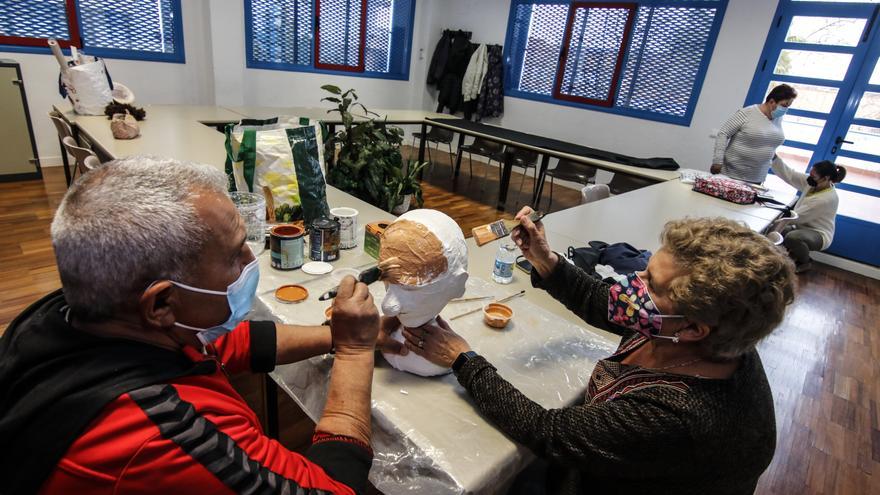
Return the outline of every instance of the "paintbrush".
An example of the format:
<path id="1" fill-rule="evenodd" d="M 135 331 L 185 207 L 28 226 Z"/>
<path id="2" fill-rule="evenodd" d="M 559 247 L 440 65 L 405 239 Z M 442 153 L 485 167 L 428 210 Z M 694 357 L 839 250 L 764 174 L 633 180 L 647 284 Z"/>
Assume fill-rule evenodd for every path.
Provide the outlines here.
<path id="1" fill-rule="evenodd" d="M 450 318 L 450 321 L 457 319 L 464 316 L 478 312 L 483 310 L 483 306 L 475 309 L 459 314 Z M 494 302 L 502 303 L 510 300 L 517 297 L 524 295 L 526 291 L 524 289 L 519 292 Z"/>
<path id="2" fill-rule="evenodd" d="M 502 219 L 492 223 L 477 227 L 472 229 L 472 234 L 478 246 L 482 246 L 497 239 L 505 237 L 509 235 L 513 229 L 519 226 L 521 222 L 517 220 L 506 220 Z M 533 222 L 539 222 L 545 213 L 536 211 L 530 214 L 528 218 Z"/>
<path id="3" fill-rule="evenodd" d="M 380 279 L 381 275 L 381 272 L 378 266 L 362 271 L 358 277 L 358 281 L 368 285 Z M 336 298 L 339 286 L 337 286 L 319 297 L 320 301 Z"/>

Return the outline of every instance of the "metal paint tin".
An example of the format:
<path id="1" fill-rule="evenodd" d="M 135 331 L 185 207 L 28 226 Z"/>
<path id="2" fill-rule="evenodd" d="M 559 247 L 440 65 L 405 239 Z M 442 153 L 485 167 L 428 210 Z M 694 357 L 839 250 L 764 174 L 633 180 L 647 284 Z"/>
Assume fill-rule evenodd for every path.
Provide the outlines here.
<path id="1" fill-rule="evenodd" d="M 310 259 L 317 261 L 334 261 L 338 259 L 339 255 L 339 238 L 340 224 L 336 219 L 320 218 L 312 222 L 309 236 L 310 250 Z"/>
<path id="2" fill-rule="evenodd" d="M 295 225 L 279 225 L 271 228 L 270 235 L 271 265 L 274 269 L 285 270 L 291 270 L 299 268 L 304 264 L 304 244 L 303 229 Z"/>

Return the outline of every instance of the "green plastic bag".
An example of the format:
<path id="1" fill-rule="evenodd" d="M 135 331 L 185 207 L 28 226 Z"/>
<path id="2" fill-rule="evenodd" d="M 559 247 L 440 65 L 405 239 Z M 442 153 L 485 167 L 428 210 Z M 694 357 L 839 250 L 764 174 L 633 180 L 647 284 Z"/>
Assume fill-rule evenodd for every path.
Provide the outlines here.
<path id="1" fill-rule="evenodd" d="M 304 220 L 307 227 L 314 219 L 329 216 L 324 175 L 323 140 L 323 125 L 307 119 L 281 117 L 265 120 L 243 120 L 238 124 L 231 124 L 226 127 L 226 171 L 231 191 L 262 192 L 266 198 L 269 221 L 288 222 Z"/>

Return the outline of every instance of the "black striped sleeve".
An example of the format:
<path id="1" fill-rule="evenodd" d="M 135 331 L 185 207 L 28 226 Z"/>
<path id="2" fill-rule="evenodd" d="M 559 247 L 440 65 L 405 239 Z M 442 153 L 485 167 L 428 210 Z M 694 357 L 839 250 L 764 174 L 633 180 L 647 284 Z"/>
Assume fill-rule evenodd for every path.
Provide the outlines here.
<path id="1" fill-rule="evenodd" d="M 128 393 L 129 395 L 159 429 L 163 437 L 177 445 L 234 492 L 241 494 L 267 495 L 274 494 L 296 494 L 325 495 L 326 491 L 301 487 L 297 481 L 283 476 L 269 469 L 250 457 L 236 442 L 197 412 L 192 404 L 181 399 L 174 387 L 166 384 L 148 386 Z"/>

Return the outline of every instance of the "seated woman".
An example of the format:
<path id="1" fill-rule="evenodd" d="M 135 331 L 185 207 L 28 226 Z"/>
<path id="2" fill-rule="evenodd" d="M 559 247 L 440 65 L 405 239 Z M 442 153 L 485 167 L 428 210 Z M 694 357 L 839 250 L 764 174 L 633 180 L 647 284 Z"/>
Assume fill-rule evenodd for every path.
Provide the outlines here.
<path id="1" fill-rule="evenodd" d="M 530 448 L 540 460 L 528 470 L 529 484 L 540 478 L 540 489 L 527 488 L 528 493 L 695 494 L 752 494 L 759 477 L 772 460 L 776 442 L 773 398 L 755 345 L 782 321 L 786 306 L 793 301 L 795 278 L 791 261 L 764 237 L 735 222 L 724 219 L 690 219 L 668 222 L 662 234 L 662 245 L 643 272 L 631 274 L 623 284 L 610 285 L 589 275 L 550 250 L 542 226 L 528 221 L 529 207 L 516 216 L 522 221 L 513 238 L 533 267 L 532 284 L 545 290 L 588 323 L 623 336 L 617 352 L 595 365 L 583 403 L 549 411 L 520 393 L 444 322 L 404 331 L 407 348 L 441 366 L 450 366 L 480 411 L 511 438 Z M 525 484 L 522 475 L 514 486 Z"/>
<path id="2" fill-rule="evenodd" d="M 777 155 L 772 162 L 773 172 L 787 183 L 801 191 L 801 194 L 793 209 L 798 214 L 798 218 L 790 223 L 783 234 L 785 247 L 796 264 L 796 270 L 799 274 L 811 268 L 810 251 L 820 251 L 828 248 L 832 244 L 835 228 L 835 221 L 839 200 L 833 184 L 841 182 L 846 177 L 846 169 L 829 161 L 822 161 L 814 164 L 808 174 L 798 172 L 787 166 Z"/>

